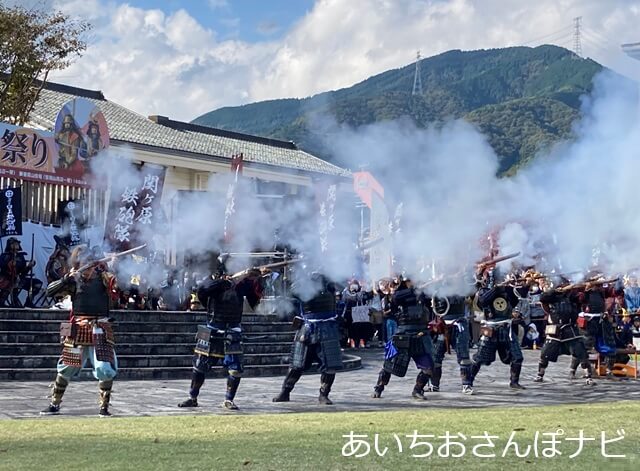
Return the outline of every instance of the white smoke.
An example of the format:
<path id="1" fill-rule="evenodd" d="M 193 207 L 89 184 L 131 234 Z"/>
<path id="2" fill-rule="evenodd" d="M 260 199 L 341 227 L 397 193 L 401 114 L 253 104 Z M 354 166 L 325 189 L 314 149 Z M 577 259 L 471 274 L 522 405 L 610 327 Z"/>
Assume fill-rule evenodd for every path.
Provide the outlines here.
<path id="1" fill-rule="evenodd" d="M 360 269 L 355 249 L 360 224 L 360 220 L 354 217 L 355 200 L 352 194 L 338 189 L 335 207 L 331 210 L 327 207 L 327 218 L 332 215 L 326 251 L 321 251 L 319 236 L 319 205 L 312 188 L 292 197 L 272 198 L 257 196 L 254 183 L 251 179 L 230 172 L 211 175 L 207 191 L 186 192 L 181 198 L 180 206 L 164 200 L 164 207 L 171 215 L 171 225 L 161 224 L 158 219 L 154 225 L 141 226 L 140 241 L 148 244 L 149 252 L 159 251 L 169 257 L 170 253 L 176 255 L 178 267 L 183 268 L 186 261 L 182 256 L 199 258 L 199 265 L 190 267 L 200 280 L 216 270 L 209 259 L 220 253 L 242 254 L 259 251 L 272 251 L 283 246 L 304 260 L 297 272 L 309 274 L 313 271 L 320 271 L 332 280 L 344 280 Z M 131 162 L 135 157 L 131 149 L 110 150 L 91 163 L 96 182 L 109 183 L 107 201 L 118 203 L 124 188 L 141 186 L 141 174 Z M 144 281 L 156 286 L 164 277 L 166 268 L 163 263 L 143 264 L 136 257 L 128 256 L 118 260 L 115 265 L 120 283 L 127 285 L 133 275 L 143 275 Z M 225 263 L 226 272 L 235 273 L 268 260 L 239 255 L 229 257 Z M 297 275 L 297 289 L 307 297 L 321 286 L 309 280 L 307 287 L 304 280 L 310 277 Z M 234 186 L 232 205 L 228 195 L 229 186 Z M 350 180 L 342 178 L 342 185 L 350 186 Z M 319 196 L 326 199 L 326 193 Z"/>
<path id="2" fill-rule="evenodd" d="M 612 274 L 640 266 L 640 217 L 633 210 L 636 193 L 635 177 L 640 174 L 640 137 L 637 107 L 637 92 L 633 84 L 609 72 L 596 76 L 593 94 L 583 99 L 582 118 L 575 126 L 573 138 L 552 148 L 513 178 L 497 178 L 498 159 L 482 134 L 465 121 L 454 121 L 420 130 L 407 120 L 379 123 L 358 128 L 322 123 L 323 132 L 332 125 L 334 131 L 328 144 L 341 162 L 367 163 L 367 169 L 383 183 L 387 199 L 404 202 L 402 231 L 395 239 L 394 257 L 398 260 L 398 267 L 417 279 L 425 278 L 421 260 L 433 261 L 436 272 L 446 275 L 461 272 L 486 256 L 488 251 L 481 243 L 491 231 L 498 230 L 499 253 L 522 252 L 520 257 L 504 263 L 508 267 L 534 265 L 545 270 L 587 271 L 594 265 L 594 250 L 601 268 Z M 468 283 L 458 283 L 454 290 L 463 289 Z"/>
<path id="3" fill-rule="evenodd" d="M 466 294 L 473 290 L 472 277 L 475 264 L 488 254 L 487 235 L 496 230 L 500 255 L 521 251 L 521 257 L 505 262 L 504 267 L 536 265 L 539 269 L 558 272 L 587 271 L 594 265 L 596 252 L 599 266 L 610 275 L 640 266 L 640 217 L 635 210 L 635 179 L 640 173 L 640 129 L 635 86 L 608 71 L 597 76 L 592 95 L 583 99 L 582 119 L 575 123 L 573 138 L 548 150 L 513 178 L 498 178 L 499 159 L 479 129 L 461 119 L 419 130 L 409 119 L 380 123 L 353 129 L 316 116 L 313 125 L 321 129 L 337 162 L 350 162 L 353 169 L 362 163 L 383 183 L 391 215 L 400 202 L 403 207 L 400 230 L 394 237 L 394 270 L 404 271 L 419 284 L 434 275 L 447 276 L 443 294 Z M 301 283 L 309 272 L 319 270 L 334 281 L 343 281 L 359 271 L 360 261 L 355 245 L 361 227 L 352 195 L 339 191 L 327 252 L 319 249 L 318 202 L 312 192 L 286 199 L 258 198 L 249 179 L 240 177 L 236 190 L 234 211 L 230 219 L 231 243 L 223 242 L 227 190 L 234 176 L 231 172 L 210 177 L 208 193 L 192 195 L 185 200 L 186 211 L 173 215 L 173 228 L 165 234 L 157 228 L 144 235 L 146 240 L 164 248 L 175 247 L 198 255 L 208 252 L 251 252 L 257 250 L 272 250 L 277 243 L 305 256 L 304 267 L 297 267 L 296 282 Z M 121 165 L 107 156 L 93 172 L 122 185 L 139 178 L 130 164 Z M 232 256 L 226 267 L 232 272 L 256 264 L 253 259 Z M 311 280 L 307 287 L 297 286 L 301 292 L 313 292 L 319 289 Z"/>

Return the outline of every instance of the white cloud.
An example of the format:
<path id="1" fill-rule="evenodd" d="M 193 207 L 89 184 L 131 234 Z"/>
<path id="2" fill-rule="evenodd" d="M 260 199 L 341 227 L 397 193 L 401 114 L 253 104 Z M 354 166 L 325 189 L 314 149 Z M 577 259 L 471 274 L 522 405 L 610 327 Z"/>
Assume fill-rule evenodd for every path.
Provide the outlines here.
<path id="1" fill-rule="evenodd" d="M 571 47 L 571 27 L 573 16 L 583 16 L 583 51 L 595 60 L 640 80 L 640 63 L 627 58 L 620 50 L 619 43 L 640 40 L 638 1 L 618 0 L 540 0 L 534 4 L 528 0 L 392 0 L 321 0 L 279 40 L 248 43 L 237 40 L 218 40 L 214 31 L 208 29 L 182 9 L 166 15 L 159 10 L 145 10 L 107 0 L 57 0 L 54 5 L 90 20 L 95 26 L 88 51 L 72 67 L 52 78 L 76 86 L 103 90 L 108 98 L 144 114 L 164 114 L 179 119 L 188 120 L 217 107 L 273 98 L 307 96 L 323 91 L 349 86 L 377 73 L 411 63 L 418 48 L 425 57 L 453 49 L 466 50 L 520 45 L 537 38 L 546 38 L 525 45 L 535 46 L 546 41 Z M 228 2 L 209 1 L 211 8 L 227 8 Z"/>

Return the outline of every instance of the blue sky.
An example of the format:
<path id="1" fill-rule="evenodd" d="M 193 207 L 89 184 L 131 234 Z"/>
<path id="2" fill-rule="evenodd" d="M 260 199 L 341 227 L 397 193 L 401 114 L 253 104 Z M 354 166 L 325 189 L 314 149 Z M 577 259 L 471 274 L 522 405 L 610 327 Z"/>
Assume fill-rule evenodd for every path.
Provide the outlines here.
<path id="1" fill-rule="evenodd" d="M 471 50 L 550 43 L 569 48 L 573 47 L 572 24 L 575 16 L 583 17 L 583 55 L 630 77 L 640 78 L 640 63 L 623 55 L 619 43 L 639 41 L 640 0 L 510 0 L 510 9 L 504 9 L 504 0 L 92 0 L 2 0 L 27 6 L 46 5 L 90 22 L 94 27 L 88 35 L 88 49 L 68 69 L 52 74 L 51 80 L 75 86 L 101 90 L 110 99 L 142 114 L 159 114 L 182 120 L 189 120 L 216 108 L 278 98 L 302 97 L 350 86 L 378 73 L 413 63 L 418 48 L 426 58 L 453 49 Z"/>
<path id="2" fill-rule="evenodd" d="M 313 8 L 314 0 L 167 0 L 163 1 L 151 0 L 129 0 L 125 3 L 144 9 L 161 9 L 167 14 L 179 9 L 184 9 L 204 26 L 215 31 L 219 40 L 232 39 L 239 39 L 250 43 L 283 37 L 291 26 Z"/>

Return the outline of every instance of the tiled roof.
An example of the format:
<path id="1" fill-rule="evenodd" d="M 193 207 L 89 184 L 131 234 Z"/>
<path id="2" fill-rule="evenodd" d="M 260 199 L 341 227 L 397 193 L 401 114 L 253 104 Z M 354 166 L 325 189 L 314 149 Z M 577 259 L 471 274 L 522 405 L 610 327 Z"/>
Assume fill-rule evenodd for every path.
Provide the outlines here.
<path id="1" fill-rule="evenodd" d="M 107 122 L 111 139 L 136 144 L 145 145 L 190 153 L 198 160 L 209 160 L 223 158 L 229 158 L 236 153 L 243 153 L 245 161 L 261 164 L 323 174 L 347 176 L 349 172 L 299 149 L 292 143 L 173 121 L 162 117 L 157 117 L 157 122 L 105 99 L 101 92 L 81 89 L 58 84 L 48 83 L 42 91 L 30 116 L 30 122 L 52 131 L 58 112 L 67 101 L 79 96 L 85 98 L 99 106 Z"/>

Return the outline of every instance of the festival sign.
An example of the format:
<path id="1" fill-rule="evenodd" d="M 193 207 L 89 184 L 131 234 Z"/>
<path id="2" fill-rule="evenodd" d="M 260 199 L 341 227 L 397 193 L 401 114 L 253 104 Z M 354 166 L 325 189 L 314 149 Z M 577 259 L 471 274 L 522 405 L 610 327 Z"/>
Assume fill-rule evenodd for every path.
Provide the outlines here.
<path id="1" fill-rule="evenodd" d="M 58 114 L 53 133 L 4 123 L 0 123 L 0 176 L 25 180 L 82 187 L 90 187 L 88 180 L 91 160 L 109 145 L 109 136 L 106 121 L 101 111 L 90 101 L 79 97 L 66 103 Z"/>
<path id="2" fill-rule="evenodd" d="M 22 213 L 21 188 L 7 188 L 0 191 L 0 218 L 1 224 L 0 237 L 22 235 Z"/>
<path id="3" fill-rule="evenodd" d="M 145 243 L 153 236 L 154 225 L 157 220 L 156 213 L 161 211 L 160 203 L 166 170 L 165 167 L 149 164 L 140 165 L 130 164 L 135 167 L 136 175 L 134 183 L 130 177 L 124 187 L 119 187 L 116 182 L 112 182 L 112 196 L 107 217 L 105 236 L 105 244 L 113 251 L 120 252 Z"/>

